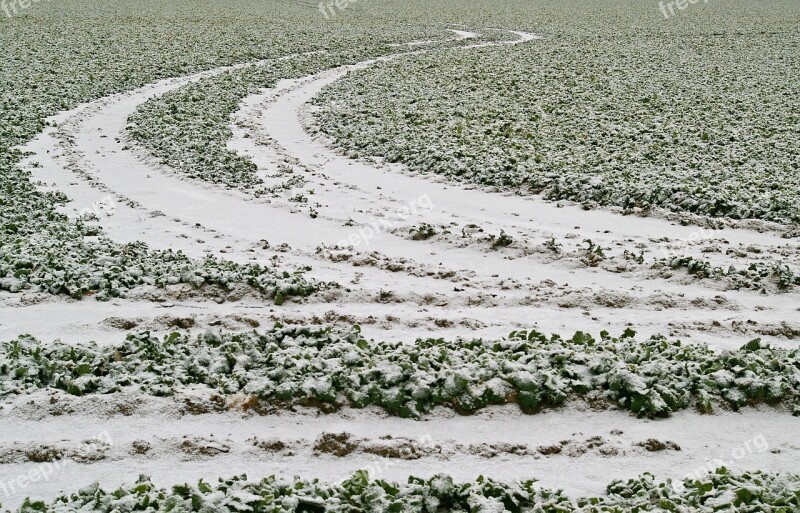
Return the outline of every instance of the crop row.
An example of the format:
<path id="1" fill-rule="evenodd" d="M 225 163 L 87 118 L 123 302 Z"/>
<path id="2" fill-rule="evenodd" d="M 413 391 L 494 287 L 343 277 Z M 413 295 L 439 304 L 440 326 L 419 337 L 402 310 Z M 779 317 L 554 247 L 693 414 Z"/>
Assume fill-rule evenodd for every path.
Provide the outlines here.
<path id="1" fill-rule="evenodd" d="M 754 262 L 744 268 L 713 266 L 709 261 L 697 259 L 691 256 L 685 256 L 668 259 L 660 259 L 657 264 L 665 264 L 674 269 L 685 269 L 688 273 L 703 279 L 730 279 L 733 283 L 733 287 L 737 289 L 742 288 L 760 289 L 764 290 L 766 283 L 774 282 L 780 290 L 786 290 L 800 284 L 800 275 L 796 274 L 792 268 L 782 262 L 774 262 L 770 264 L 761 262 Z"/>
<path id="2" fill-rule="evenodd" d="M 800 84 L 789 77 L 800 75 L 797 45 L 787 30 L 789 19 L 771 20 L 776 32 L 754 34 L 718 29 L 717 38 L 706 34 L 650 37 L 619 34 L 583 39 L 559 35 L 516 47 L 487 48 L 469 52 L 450 51 L 418 56 L 408 62 L 389 62 L 351 74 L 326 88 L 314 101 L 322 108 L 315 114 L 320 131 L 333 138 L 336 145 L 351 156 L 381 156 L 392 162 L 403 162 L 417 171 L 437 173 L 462 181 L 498 186 L 555 199 L 573 200 L 589 206 L 616 205 L 626 209 L 660 207 L 675 211 L 739 219 L 760 219 L 789 224 L 800 224 L 800 140 L 796 129 L 800 107 Z"/>
<path id="3" fill-rule="evenodd" d="M 256 174 L 256 164 L 226 147 L 232 136 L 230 128 L 231 117 L 238 107 L 241 100 L 266 88 L 274 87 L 278 80 L 303 77 L 329 69 L 412 49 L 407 47 L 374 46 L 332 52 L 297 55 L 275 60 L 265 65 L 231 71 L 193 83 L 144 103 L 129 118 L 128 130 L 133 140 L 141 144 L 163 163 L 193 178 L 199 179 L 233 188 L 250 189 L 259 195 L 266 192 Z M 442 38 L 439 43 L 425 46 L 428 49 L 464 44 Z M 489 39 L 497 39 L 498 33 L 489 31 Z"/>
<path id="4" fill-rule="evenodd" d="M 30 244 L 17 240 L 5 246 L 16 258 L 6 254 L 0 262 L 0 290 L 15 292 L 30 290 L 81 299 L 87 296 L 103 301 L 113 297 L 124 297 L 131 291 L 142 286 L 154 286 L 162 289 L 172 285 L 185 284 L 197 289 L 215 286 L 223 295 L 239 287 L 249 287 L 280 304 L 287 298 L 309 296 L 320 286 L 305 279 L 301 269 L 291 273 L 269 266 L 252 263 L 241 264 L 208 256 L 204 260 L 191 259 L 178 250 L 151 250 L 143 243 L 138 242 L 120 246 L 105 237 L 90 243 L 61 238 L 51 240 L 49 244 Z M 82 229 L 83 224 L 79 222 L 74 225 L 66 223 L 61 227 Z"/>
<path id="5" fill-rule="evenodd" d="M 606 494 L 596 497 L 569 498 L 561 492 L 539 487 L 534 480 L 506 483 L 480 477 L 473 482 L 457 483 L 449 476 L 440 474 L 428 479 L 412 477 L 402 484 L 370 479 L 366 472 L 358 471 L 341 484 L 333 485 L 317 481 L 270 477 L 257 481 L 248 481 L 245 475 L 210 483 L 199 481 L 196 485 L 182 484 L 169 489 L 157 488 L 147 477 L 141 476 L 137 483 L 110 491 L 103 490 L 96 483 L 68 496 L 63 496 L 50 503 L 25 501 L 19 513 L 50 512 L 171 512 L 176 513 L 200 511 L 274 513 L 298 511 L 335 513 L 378 512 L 434 513 L 439 511 L 487 513 L 497 512 L 568 513 L 654 511 L 693 511 L 698 513 L 720 511 L 788 513 L 800 509 L 800 476 L 758 472 L 732 473 L 722 467 L 700 479 L 677 482 L 657 482 L 650 473 L 625 481 L 617 480 L 607 485 Z"/>
<path id="6" fill-rule="evenodd" d="M 80 1 L 37 5 L 14 19 L 2 19 L 0 45 L 3 49 L 3 63 L 0 67 L 0 291 L 30 290 L 81 297 L 90 293 L 102 298 L 125 293 L 133 285 L 185 282 L 257 284 L 271 295 L 299 293 L 309 285 L 294 274 L 257 266 L 237 266 L 223 260 L 190 260 L 178 253 L 147 250 L 144 246 L 126 247 L 111 241 L 95 228 L 57 213 L 58 207 L 69 200 L 63 194 L 38 191 L 29 172 L 18 165 L 24 156 L 13 148 L 26 143 L 44 128 L 48 117 L 83 103 L 159 80 L 226 65 L 313 51 L 341 51 L 442 36 L 442 26 L 392 26 L 352 9 L 349 23 L 325 23 L 315 9 L 279 1 L 254 3 L 243 0 L 211 1 L 201 6 L 188 2 L 167 6 L 161 2 L 145 0 L 130 5 L 104 1 L 93 2 Z"/>
<path id="7" fill-rule="evenodd" d="M 302 277 L 302 271 L 280 271 L 274 267 L 255 264 L 240 264 L 208 256 L 202 260 L 192 259 L 180 252 L 151 250 L 143 243 L 120 245 L 105 237 L 97 227 L 78 220 L 71 220 L 54 210 L 63 199 L 56 195 L 38 194 L 22 171 L 9 167 L 9 173 L 20 175 L 24 179 L 10 180 L 10 187 L 23 189 L 0 209 L 4 223 L 0 228 L 0 290 L 12 292 L 30 291 L 69 296 L 78 300 L 90 294 L 99 300 L 123 296 L 133 289 L 142 285 L 164 286 L 178 284 L 188 284 L 197 288 L 207 285 L 216 285 L 228 290 L 237 285 L 249 286 L 280 302 L 286 297 L 308 295 L 317 287 Z M 0 165 L 0 175 L 5 171 Z"/>
<path id="8" fill-rule="evenodd" d="M 265 333 L 184 335 L 176 332 L 160 339 L 147 333 L 131 334 L 123 344 L 115 346 L 43 344 L 27 336 L 0 345 L 0 396 L 19 394 L 43 388 L 58 388 L 75 395 L 112 393 L 132 387 L 153 395 L 170 395 L 189 385 L 205 385 L 224 394 L 245 394 L 264 402 L 282 405 L 312 405 L 328 410 L 344 406 L 363 407 L 376 404 L 395 416 L 418 418 L 439 405 L 467 414 L 493 404 L 516 403 L 529 414 L 580 397 L 596 405 L 617 406 L 641 416 L 656 417 L 693 406 L 702 412 L 711 412 L 715 404 L 734 409 L 759 403 L 784 404 L 800 413 L 800 351 L 771 348 L 754 339 L 739 350 L 714 351 L 705 346 L 684 344 L 657 335 L 641 342 L 630 329 L 618 338 L 603 332 L 599 341 L 580 331 L 569 340 L 533 332 L 513 332 L 509 338 L 497 341 L 428 339 L 409 344 L 369 342 L 361 337 L 357 327 L 346 333 L 326 329 L 277 326 Z"/>

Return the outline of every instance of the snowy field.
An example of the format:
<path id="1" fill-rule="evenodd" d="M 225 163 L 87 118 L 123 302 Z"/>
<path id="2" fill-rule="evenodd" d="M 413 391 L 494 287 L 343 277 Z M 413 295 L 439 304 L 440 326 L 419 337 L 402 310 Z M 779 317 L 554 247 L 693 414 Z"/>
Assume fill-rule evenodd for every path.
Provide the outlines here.
<path id="1" fill-rule="evenodd" d="M 321 3 L 277 0 L 92 2 L 71 0 L 37 3 L 5 0 L 0 7 L 0 365 L 0 511 L 345 511 L 349 512 L 800 511 L 800 191 L 798 2 L 658 2 L 429 0 Z"/>

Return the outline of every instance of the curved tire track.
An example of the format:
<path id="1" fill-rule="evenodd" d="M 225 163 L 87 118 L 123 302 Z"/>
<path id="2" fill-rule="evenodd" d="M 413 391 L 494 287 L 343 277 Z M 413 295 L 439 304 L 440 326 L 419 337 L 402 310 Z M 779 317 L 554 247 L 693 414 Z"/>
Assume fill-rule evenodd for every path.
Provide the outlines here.
<path id="1" fill-rule="evenodd" d="M 484 226 L 494 234 L 504 231 L 519 239 L 543 240 L 550 236 L 588 238 L 611 244 L 621 238 L 645 244 L 653 235 L 689 238 L 694 228 L 673 225 L 663 220 L 619 216 L 606 211 L 587 213 L 574 206 L 561 207 L 535 199 L 464 189 L 428 177 L 410 176 L 396 166 L 374 166 L 339 156 L 306 131 L 306 101 L 347 72 L 408 54 L 402 53 L 277 84 L 276 88 L 243 100 L 230 145 L 256 162 L 265 176 L 279 163 L 288 161 L 300 170 L 321 206 L 315 219 L 285 198 L 255 199 L 244 192 L 216 189 L 209 184 L 188 180 L 156 163 L 141 148 L 125 146 L 125 120 L 142 102 L 203 78 L 264 62 L 227 67 L 152 84 L 131 92 L 102 99 L 54 117 L 59 128 L 51 128 L 26 147 L 43 166 L 35 175 L 73 198 L 76 211 L 110 193 L 118 199 L 116 214 L 100 220 L 107 234 L 119 241 L 143 240 L 156 248 L 171 247 L 199 257 L 209 253 L 238 261 L 279 259 L 290 265 L 311 265 L 311 276 L 324 281 L 335 281 L 354 291 L 336 297 L 333 304 L 284 305 L 281 312 L 312 320 L 324 309 L 344 311 L 365 325 L 368 334 L 391 339 L 394 323 L 403 337 L 430 334 L 501 336 L 512 329 L 535 326 L 546 331 L 621 331 L 632 322 L 643 333 L 673 333 L 722 346 L 741 345 L 744 335 L 732 327 L 737 320 L 750 320 L 761 326 L 777 326 L 794 315 L 797 294 L 766 298 L 753 292 L 719 292 L 695 283 L 684 284 L 658 279 L 642 279 L 572 264 L 562 265 L 507 248 L 491 251 L 485 243 L 418 242 L 397 234 L 420 222 Z M 381 216 L 425 195 L 434 207 L 397 223 L 395 233 L 380 232 L 356 252 L 317 251 L 347 239 Z M 775 236 L 743 230 L 719 231 L 733 243 L 777 246 L 786 242 Z M 386 290 L 392 293 L 393 314 L 381 319 L 367 313 Z M 462 51 L 492 44 L 527 43 L 537 36 L 516 31 L 516 41 L 465 45 Z M 211 306 L 210 310 L 238 309 L 241 305 Z M 88 303 L 70 307 L 76 310 L 96 308 Z M 475 319 L 473 326 L 461 328 L 463 319 Z M 792 345 L 777 335 L 773 340 Z"/>

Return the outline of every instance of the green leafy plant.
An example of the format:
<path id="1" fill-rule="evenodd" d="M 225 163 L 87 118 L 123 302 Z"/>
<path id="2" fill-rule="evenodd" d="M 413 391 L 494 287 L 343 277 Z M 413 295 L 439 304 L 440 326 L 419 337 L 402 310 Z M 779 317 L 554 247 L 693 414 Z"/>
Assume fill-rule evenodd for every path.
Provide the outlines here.
<path id="1" fill-rule="evenodd" d="M 680 489 L 669 482 L 657 482 L 650 473 L 625 481 L 615 481 L 609 484 L 605 494 L 591 497 L 570 498 L 561 491 L 541 487 L 533 480 L 505 483 L 482 477 L 470 482 L 459 483 L 443 473 L 426 479 L 410 476 L 405 484 L 372 479 L 363 471 L 358 471 L 339 485 L 328 484 L 315 480 L 288 479 L 270 476 L 258 481 L 248 481 L 244 475 L 208 483 L 201 480 L 195 485 L 185 484 L 159 489 L 144 475 L 136 483 L 108 492 L 94 484 L 49 502 L 26 500 L 19 513 L 49 512 L 142 511 L 158 512 L 177 511 L 211 511 L 230 512 L 251 511 L 278 513 L 290 511 L 345 513 L 380 511 L 395 513 L 410 511 L 450 511 L 455 512 L 490 511 L 567 513 L 601 511 L 611 513 L 638 511 L 712 511 L 728 510 L 749 513 L 765 511 L 790 512 L 800 507 L 800 475 L 757 472 L 735 473 L 720 468 L 701 479 L 683 482 Z"/>
<path id="2" fill-rule="evenodd" d="M 687 345 L 658 336 L 639 341 L 631 329 L 616 338 L 603 331 L 598 339 L 579 331 L 570 339 L 519 330 L 501 341 L 420 339 L 413 344 L 367 342 L 358 331 L 336 332 L 328 329 L 279 326 L 265 333 L 182 335 L 175 333 L 160 340 L 147 333 L 129 336 L 125 344 L 118 346 L 43 344 L 27 336 L 0 345 L 0 396 L 24 393 L 41 388 L 58 388 L 75 395 L 116 392 L 130 386 L 154 395 L 171 395 L 190 385 L 205 385 L 224 394 L 245 393 L 269 401 L 336 407 L 377 405 L 394 415 L 418 418 L 440 405 L 468 414 L 494 404 L 516 403 L 529 414 L 581 398 L 622 408 L 644 417 L 658 417 L 691 407 L 708 412 L 716 403 L 735 409 L 761 403 L 788 405 L 800 413 L 800 354 L 795 350 L 772 348 L 755 339 L 738 350 L 717 352 L 700 345 Z"/>

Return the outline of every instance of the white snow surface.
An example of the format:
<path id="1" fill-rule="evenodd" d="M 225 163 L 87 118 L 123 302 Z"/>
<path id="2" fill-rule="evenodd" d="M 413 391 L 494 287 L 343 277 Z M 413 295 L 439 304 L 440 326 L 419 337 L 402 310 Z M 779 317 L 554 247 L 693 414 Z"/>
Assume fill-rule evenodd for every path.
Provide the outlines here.
<path id="1" fill-rule="evenodd" d="M 51 118 L 56 123 L 24 148 L 41 167 L 32 170 L 47 190 L 61 190 L 73 201 L 64 209 L 70 216 L 111 194 L 117 211 L 99 220 L 107 235 L 121 243 L 141 240 L 158 249 L 174 248 L 196 257 L 212 254 L 240 262 L 267 261 L 276 255 L 284 266 L 312 266 L 309 277 L 342 283 L 349 291 L 276 307 L 250 297 L 224 304 L 199 300 L 155 302 L 140 298 L 116 299 L 107 303 L 0 294 L 0 334 L 5 340 L 27 332 L 48 341 L 119 343 L 127 330 L 119 320 L 156 332 L 171 331 L 174 319 L 191 319 L 195 332 L 222 324 L 236 330 L 270 326 L 273 322 L 360 324 L 367 337 L 408 342 L 417 337 L 501 337 L 513 329 L 530 328 L 570 335 L 575 331 L 619 333 L 631 324 L 643 336 L 662 332 L 721 348 L 738 347 L 756 335 L 783 347 L 797 347 L 787 323 L 797 322 L 800 301 L 797 292 L 775 295 L 719 289 L 712 283 L 631 273 L 614 273 L 511 248 L 491 250 L 482 244 L 445 239 L 414 242 L 401 233 L 416 224 L 454 225 L 454 234 L 472 223 L 495 235 L 503 230 L 527 248 L 553 237 L 580 241 L 589 238 L 604 245 L 619 243 L 658 245 L 653 239 L 690 240 L 698 229 L 661 218 L 622 216 L 611 210 L 584 211 L 580 206 L 470 187 L 412 173 L 400 166 L 351 159 L 337 153 L 324 138 L 312 135 L 309 100 L 347 73 L 399 55 L 286 81 L 243 100 L 231 122 L 234 135 L 229 147 L 255 161 L 264 179 L 273 175 L 279 163 L 289 162 L 306 180 L 320 214 L 314 219 L 284 198 L 256 199 L 245 191 L 225 190 L 187 178 L 161 165 L 126 138 L 126 118 L 149 99 L 231 68 L 224 68 L 166 80 L 92 102 Z M 251 478 L 279 474 L 338 480 L 369 464 L 383 469 L 380 478 L 402 480 L 410 474 L 425 476 L 446 472 L 461 480 L 483 475 L 505 480 L 536 478 L 545 486 L 564 489 L 572 494 L 599 494 L 613 478 L 630 478 L 648 470 L 660 478 L 681 477 L 716 457 L 729 460 L 729 468 L 798 471 L 797 418 L 767 407 L 705 416 L 683 411 L 666 420 L 647 421 L 614 411 L 598 412 L 574 405 L 532 417 L 512 408 L 492 408 L 467 418 L 442 410 L 422 421 L 389 418 L 374 409 L 322 415 L 309 411 L 260 416 L 237 413 L 180 416 L 172 399 L 125 397 L 137 407 L 129 417 L 97 405 L 122 398 L 61 398 L 76 405 L 68 415 L 51 415 L 35 405 L 47 403 L 48 392 L 20 399 L 0 410 L 0 481 L 6 482 L 37 466 L 33 463 L 2 459 L 4 452 L 28 444 L 74 444 L 106 431 L 115 443 L 102 460 L 72 464 L 46 481 L 29 485 L 25 494 L 48 499 L 96 480 L 108 488 L 133 481 L 139 473 L 151 475 L 159 486 L 244 473 Z M 314 453 L 314 440 L 324 433 L 346 432 L 371 441 L 384 436 L 418 438 L 426 435 L 452 452 L 445 457 L 429 456 L 407 461 L 357 453 L 342 457 Z M 535 449 L 567 440 L 579 444 L 596 435 L 618 450 L 612 455 L 592 450 L 575 455 L 505 454 L 488 457 L 463 449 L 470 444 L 521 443 Z M 331 251 L 337 244 L 422 197 L 432 206 L 371 237 L 368 245 Z M 774 232 L 728 227 L 713 234 L 733 247 L 785 248 L 788 242 Z M 262 452 L 253 447 L 252 437 L 292 442 L 295 454 Z M 762 435 L 770 447 L 733 462 L 731 451 Z M 677 443 L 682 450 L 648 452 L 634 444 L 651 438 Z M 194 454 L 181 449 L 186 439 L 198 440 L 216 454 Z M 547 44 L 532 34 L 517 32 L 514 44 Z M 148 441 L 152 451 L 142 456 L 131 449 L 136 441 Z M 23 493 L 0 499 L 6 508 L 20 504 Z M 459 39 L 475 38 L 475 33 L 452 29 Z M 382 291 L 393 292 L 389 301 L 378 300 Z M 718 256 L 724 264 L 736 257 Z"/>
<path id="2" fill-rule="evenodd" d="M 445 472 L 460 480 L 470 480 L 482 475 L 500 480 L 537 479 L 541 486 L 564 490 L 574 496 L 602 493 L 610 480 L 633 478 L 647 471 L 661 478 L 681 479 L 719 460 L 732 470 L 796 471 L 800 448 L 796 436 L 797 420 L 786 413 L 763 408 L 704 416 L 682 411 L 665 420 L 639 420 L 619 411 L 594 411 L 575 405 L 533 416 L 522 414 L 516 407 L 494 407 L 464 418 L 446 409 L 437 410 L 423 421 L 387 417 L 377 409 L 345 410 L 330 415 L 306 411 L 263 416 L 234 413 L 179 416 L 171 399 L 126 397 L 127 402 L 136 402 L 140 413 L 108 416 L 108 399 L 98 398 L 75 401 L 81 413 L 45 418 L 30 405 L 19 404 L 7 414 L 0 428 L 0 458 L 9 447 L 31 444 L 70 447 L 100 436 L 112 441 L 103 459 L 89 463 L 68 462 L 64 471 L 54 473 L 48 482 L 37 483 L 28 490 L 36 497 L 51 498 L 95 480 L 108 489 L 133 481 L 140 474 L 150 475 L 159 487 L 244 474 L 253 480 L 272 475 L 318 477 L 334 483 L 346 479 L 353 471 L 367 467 L 375 478 L 403 481 L 410 475 L 428 477 Z M 419 441 L 437 449 L 435 454 L 409 460 L 382 457 L 357 451 L 342 458 L 314 450 L 315 443 L 323 433 L 349 433 L 354 439 L 380 443 L 386 437 Z M 33 462 L 2 464 L 3 476 L 16 476 L 38 466 Z M 532 454 L 523 455 L 486 451 L 486 447 L 504 444 L 528 447 Z M 676 444 L 681 449 L 651 452 L 637 444 L 653 439 Z M 255 447 L 254 441 L 283 442 L 287 449 L 271 452 Z M 560 454 L 544 455 L 537 449 L 557 445 L 565 447 Z M 133 442 L 150 446 L 147 454 L 136 454 Z M 16 505 L 20 499 L 15 495 L 5 506 Z M 589 448 L 588 440 L 597 444 L 599 436 L 600 448 Z M 198 446 L 207 453 L 197 454 Z"/>

